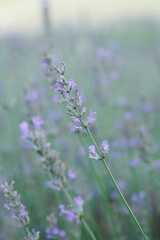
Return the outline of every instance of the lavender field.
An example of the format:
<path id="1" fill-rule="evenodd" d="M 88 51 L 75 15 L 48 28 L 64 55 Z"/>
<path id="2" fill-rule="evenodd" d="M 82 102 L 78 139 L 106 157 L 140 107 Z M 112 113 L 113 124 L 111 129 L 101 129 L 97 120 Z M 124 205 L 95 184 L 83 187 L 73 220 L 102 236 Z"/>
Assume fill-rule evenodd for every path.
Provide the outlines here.
<path id="1" fill-rule="evenodd" d="M 44 31 L 36 35 L 8 34 L 0 38 L 0 186 L 0 240 L 22 239 L 31 240 L 55 239 L 70 240 L 136 240 L 140 239 L 155 240 L 160 240 L 160 124 L 160 37 L 159 22 L 149 19 L 141 19 L 111 24 L 103 24 L 97 28 L 93 28 L 88 25 L 75 27 L 71 25 L 57 27 L 45 22 Z"/>

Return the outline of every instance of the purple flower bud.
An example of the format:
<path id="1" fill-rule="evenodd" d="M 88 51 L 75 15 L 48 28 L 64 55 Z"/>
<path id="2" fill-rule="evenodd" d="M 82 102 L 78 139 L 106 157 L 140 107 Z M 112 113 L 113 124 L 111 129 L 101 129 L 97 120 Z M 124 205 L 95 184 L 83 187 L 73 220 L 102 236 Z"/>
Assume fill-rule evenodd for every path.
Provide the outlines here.
<path id="1" fill-rule="evenodd" d="M 78 196 L 74 198 L 74 202 L 76 206 L 82 206 L 84 203 L 84 201 L 81 196 Z"/>
<path id="2" fill-rule="evenodd" d="M 35 129 L 40 129 L 40 128 L 43 123 L 43 121 L 40 116 L 35 116 L 32 118 L 32 122 L 33 124 Z"/>
<path id="3" fill-rule="evenodd" d="M 4 208 L 8 210 L 10 210 L 9 206 L 7 205 L 9 204 L 4 203 Z"/>
<path id="4" fill-rule="evenodd" d="M 28 215 L 28 213 L 29 212 L 25 211 L 25 207 L 22 203 L 20 206 L 19 213 L 20 211 L 20 216 L 22 217 L 26 217 L 24 216 Z"/>
<path id="5" fill-rule="evenodd" d="M 74 210 L 69 209 L 68 211 L 67 209 L 66 216 L 67 221 L 71 223 L 77 219 L 77 218 L 74 212 L 72 211 Z"/>
<path id="6" fill-rule="evenodd" d="M 21 122 L 19 126 L 21 134 L 21 139 L 25 139 L 29 138 L 30 134 L 28 123 L 26 121 L 22 121 L 24 122 Z"/>
<path id="7" fill-rule="evenodd" d="M 95 147 L 96 146 L 92 145 L 88 147 L 89 151 L 89 153 L 94 154 L 96 154 Z"/>
<path id="8" fill-rule="evenodd" d="M 105 154 L 108 154 L 108 152 L 110 148 L 107 140 L 104 140 L 101 144 L 101 148 L 103 149 Z"/>
<path id="9" fill-rule="evenodd" d="M 59 230 L 59 237 L 63 239 L 66 235 L 66 232 L 63 230 Z"/>
<path id="10" fill-rule="evenodd" d="M 68 82 L 69 88 L 70 90 L 76 86 L 77 85 L 74 81 L 73 79 L 69 79 Z"/>
<path id="11" fill-rule="evenodd" d="M 96 115 L 96 112 L 92 112 L 92 108 L 90 111 L 90 114 L 87 118 L 87 120 L 89 124 L 92 124 L 97 120 L 93 118 L 93 115 Z"/>

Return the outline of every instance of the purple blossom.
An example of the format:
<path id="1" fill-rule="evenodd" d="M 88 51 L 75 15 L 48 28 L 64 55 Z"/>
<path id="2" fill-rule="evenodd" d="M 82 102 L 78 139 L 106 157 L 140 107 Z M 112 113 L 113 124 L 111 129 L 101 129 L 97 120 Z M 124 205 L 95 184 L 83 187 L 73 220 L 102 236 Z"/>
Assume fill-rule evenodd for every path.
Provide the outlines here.
<path id="1" fill-rule="evenodd" d="M 77 217 L 73 211 L 74 210 L 68 209 L 66 213 L 66 220 L 71 223 L 77 219 Z"/>
<path id="2" fill-rule="evenodd" d="M 15 212 L 11 211 L 10 210 L 10 214 L 11 218 L 16 219 L 17 218 Z"/>
<path id="3" fill-rule="evenodd" d="M 55 88 L 55 92 L 61 92 L 61 90 L 62 90 L 59 82 L 58 81 L 54 84 Z"/>
<path id="4" fill-rule="evenodd" d="M 142 201 L 146 196 L 146 194 L 142 189 L 139 193 L 139 197 Z"/>
<path id="5" fill-rule="evenodd" d="M 59 237 L 63 239 L 66 235 L 66 232 L 63 230 L 59 230 Z"/>
<path id="6" fill-rule="evenodd" d="M 33 124 L 35 129 L 40 129 L 40 128 L 43 123 L 43 121 L 40 116 L 35 116 L 32 118 L 32 122 Z"/>
<path id="7" fill-rule="evenodd" d="M 139 162 L 139 158 L 137 157 L 133 158 L 132 158 L 130 162 L 130 167 L 134 168 L 138 166 Z"/>
<path id="8" fill-rule="evenodd" d="M 92 108 L 90 111 L 90 114 L 87 118 L 87 120 L 89 124 L 92 124 L 97 120 L 93 118 L 93 115 L 96 115 L 96 112 L 92 112 Z"/>
<path id="9" fill-rule="evenodd" d="M 71 128 L 70 127 L 71 131 L 75 131 L 75 130 L 79 129 L 79 125 L 78 127 L 75 123 L 72 123 Z"/>
<path id="10" fill-rule="evenodd" d="M 58 59 L 53 53 L 50 57 L 53 65 L 54 64 L 58 61 Z"/>
<path id="11" fill-rule="evenodd" d="M 33 101 L 34 101 L 38 99 L 38 92 L 36 91 L 30 91 L 26 96 L 26 101 L 30 102 Z"/>
<path id="12" fill-rule="evenodd" d="M 84 202 L 84 201 L 81 196 L 78 196 L 74 198 L 74 202 L 76 206 L 82 206 Z"/>
<path id="13" fill-rule="evenodd" d="M 28 123 L 25 121 L 24 121 L 20 123 L 19 127 L 21 134 L 21 139 L 25 139 L 29 138 L 30 134 Z"/>
<path id="14" fill-rule="evenodd" d="M 134 193 L 131 197 L 131 201 L 134 203 L 138 201 L 138 196 L 135 194 Z"/>
<path id="15" fill-rule="evenodd" d="M 64 205 L 61 205 L 59 206 L 60 210 L 59 216 L 65 215 L 66 216 L 66 220 L 71 223 L 75 220 L 77 219 L 77 217 L 72 209 L 65 209 Z"/>
<path id="16" fill-rule="evenodd" d="M 60 211 L 59 216 L 61 216 L 67 213 L 66 212 L 64 205 L 59 205 Z"/>
<path id="17" fill-rule="evenodd" d="M 101 148 L 103 149 L 105 154 L 108 154 L 108 152 L 110 148 L 107 140 L 104 140 L 101 144 Z"/>
<path id="18" fill-rule="evenodd" d="M 22 203 L 20 206 L 19 212 L 21 217 L 25 217 L 25 216 L 29 214 L 27 213 L 29 212 L 25 211 L 25 207 Z"/>
<path id="19" fill-rule="evenodd" d="M 9 204 L 4 203 L 4 208 L 8 210 L 10 210 L 9 206 L 7 205 Z"/>
<path id="20" fill-rule="evenodd" d="M 70 90 L 76 86 L 77 85 L 74 81 L 73 79 L 69 79 L 68 82 L 69 88 Z"/>
<path id="21" fill-rule="evenodd" d="M 89 153 L 94 154 L 96 154 L 95 146 L 93 145 L 91 145 L 87 148 L 89 149 Z"/>
<path id="22" fill-rule="evenodd" d="M 76 175 L 70 168 L 68 171 L 68 179 L 71 180 L 75 178 L 76 176 Z"/>

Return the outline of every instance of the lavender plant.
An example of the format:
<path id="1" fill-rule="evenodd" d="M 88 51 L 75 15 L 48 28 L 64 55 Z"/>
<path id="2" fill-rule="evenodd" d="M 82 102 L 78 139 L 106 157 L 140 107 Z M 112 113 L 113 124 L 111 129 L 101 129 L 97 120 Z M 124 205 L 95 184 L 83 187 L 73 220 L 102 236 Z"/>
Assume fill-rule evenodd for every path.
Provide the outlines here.
<path id="1" fill-rule="evenodd" d="M 86 108 L 82 106 L 82 98 L 78 90 L 76 88 L 74 91 L 76 84 L 73 79 L 66 80 L 64 76 L 66 68 L 66 64 L 62 63 L 62 70 L 61 70 L 54 64 L 52 64 L 51 58 L 44 54 L 43 59 L 43 60 L 46 64 L 47 71 L 51 85 L 52 89 L 54 87 L 56 92 L 60 93 L 63 98 L 64 102 L 66 102 L 67 113 L 70 117 L 72 121 L 71 125 L 71 129 L 72 131 L 79 130 L 86 130 L 87 134 L 88 134 L 92 141 L 93 145 L 89 146 L 89 158 L 102 162 L 114 185 L 120 196 L 122 200 L 129 212 L 131 217 L 136 224 L 142 236 L 145 240 L 147 239 L 138 221 L 133 213 L 131 209 L 118 186 L 114 177 L 111 172 L 109 167 L 105 160 L 109 150 L 109 146 L 107 140 L 102 141 L 102 143 L 98 146 L 89 129 L 89 126 L 95 122 L 95 118 L 93 117 L 96 113 L 91 110 L 90 109 L 90 114 L 87 118 L 86 115 Z M 56 77 L 56 83 L 54 79 L 53 81 L 52 70 L 55 70 L 57 74 Z"/>
<path id="2" fill-rule="evenodd" d="M 14 181 L 12 181 L 10 185 L 7 182 L 1 185 L 1 187 L 4 193 L 5 199 L 4 208 L 7 209 L 10 213 L 11 218 L 15 219 L 19 224 L 20 226 L 24 228 L 26 235 L 24 239 L 27 240 L 38 240 L 39 238 L 39 232 L 35 232 L 35 230 L 30 231 L 28 227 L 29 225 L 30 219 L 28 213 L 25 208 L 26 208 L 22 203 L 20 194 L 18 194 L 18 192 L 14 190 L 13 185 L 14 185 Z"/>
<path id="3" fill-rule="evenodd" d="M 65 163 L 59 159 L 58 152 L 51 148 L 51 144 L 46 140 L 46 135 L 45 131 L 40 128 L 43 123 L 42 119 L 38 116 L 32 117 L 32 122 L 31 126 L 25 121 L 20 124 L 21 138 L 30 140 L 33 148 L 40 157 L 39 160 L 39 165 L 42 169 L 42 170 L 48 174 L 49 178 L 50 179 L 45 182 L 45 186 L 50 188 L 56 191 L 64 191 L 65 194 L 69 203 L 69 208 L 65 209 L 64 205 L 60 205 L 59 207 L 61 211 L 59 216 L 65 215 L 68 222 L 81 221 L 89 234 L 93 240 L 97 239 L 96 238 L 93 233 L 89 226 L 84 217 L 83 209 L 83 205 L 84 201 L 81 196 L 75 196 L 73 200 L 70 194 L 67 189 L 67 187 L 71 180 L 75 178 L 75 173 L 70 169 L 66 171 Z M 47 228 L 47 235 L 49 239 L 54 235 L 59 235 L 61 238 L 62 231 L 58 231 L 56 227 L 56 232 L 52 231 L 51 229 Z M 65 236 L 62 236 L 62 240 L 63 238 Z"/>

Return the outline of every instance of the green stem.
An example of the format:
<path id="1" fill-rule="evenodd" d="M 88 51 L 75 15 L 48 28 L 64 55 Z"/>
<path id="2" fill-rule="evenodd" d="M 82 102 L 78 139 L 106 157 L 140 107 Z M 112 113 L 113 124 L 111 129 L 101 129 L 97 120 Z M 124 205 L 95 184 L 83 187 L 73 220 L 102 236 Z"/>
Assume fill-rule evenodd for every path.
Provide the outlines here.
<path id="1" fill-rule="evenodd" d="M 101 161 L 103 162 L 103 163 L 113 183 L 121 198 L 128 210 L 132 218 L 136 224 L 138 228 L 140 231 L 141 235 L 142 235 L 144 240 L 148 240 L 147 239 L 144 232 L 143 231 L 138 221 L 132 211 L 124 197 L 115 180 L 104 158 L 103 157 Z M 88 134 L 90 137 L 94 145 L 97 150 L 97 151 L 101 157 L 101 153 L 91 133 L 89 129 L 88 130 L 88 126 L 86 129 Z"/>
<path id="2" fill-rule="evenodd" d="M 128 210 L 132 218 L 135 222 L 141 233 L 144 239 L 147 240 L 147 239 L 139 223 L 134 214 L 129 206 L 122 193 L 115 180 L 106 162 L 105 163 L 105 159 L 102 159 L 102 161 L 111 179 L 119 194 L 121 198 Z"/>
<path id="3" fill-rule="evenodd" d="M 100 177 L 98 175 L 91 159 L 89 159 L 89 164 L 90 166 L 94 176 L 100 188 L 104 198 L 107 210 L 107 217 L 110 223 L 112 230 L 113 233 L 112 234 L 113 239 L 115 238 L 119 238 L 119 234 L 117 228 L 116 229 L 116 224 L 112 211 L 108 197 L 108 194 L 107 196 L 106 191 Z M 80 140 L 85 149 L 86 149 L 86 146 L 81 135 L 80 136 Z"/>
<path id="4" fill-rule="evenodd" d="M 97 239 L 94 235 L 94 234 L 88 224 L 84 218 L 85 217 L 81 217 L 80 219 L 89 235 L 91 236 L 92 240 L 97 240 Z M 75 205 L 73 200 L 68 192 L 64 187 L 63 190 L 67 198 L 69 203 L 71 204 L 74 209 L 75 207 Z"/>
<path id="5" fill-rule="evenodd" d="M 97 240 L 92 231 L 87 223 L 83 217 L 81 220 L 81 221 L 83 224 L 85 228 L 86 229 L 93 240 Z"/>

